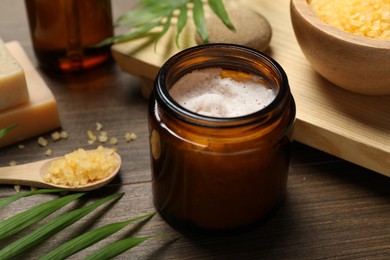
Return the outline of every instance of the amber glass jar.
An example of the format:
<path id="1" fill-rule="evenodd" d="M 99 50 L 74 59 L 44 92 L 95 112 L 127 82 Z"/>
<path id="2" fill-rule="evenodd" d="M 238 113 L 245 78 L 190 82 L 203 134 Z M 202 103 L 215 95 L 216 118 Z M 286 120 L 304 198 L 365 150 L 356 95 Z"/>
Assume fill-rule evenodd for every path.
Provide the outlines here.
<path id="1" fill-rule="evenodd" d="M 25 3 L 29 20 L 30 32 L 35 54 L 41 67 L 47 70 L 70 71 L 79 71 L 97 66 L 111 58 L 110 47 L 106 46 L 97 48 L 93 45 L 113 35 L 111 0 L 25 0 Z"/>
<path id="2" fill-rule="evenodd" d="M 155 206 L 164 218 L 174 226 L 215 232 L 236 230 L 253 225 L 269 216 L 285 196 L 288 176 L 291 138 L 292 129 L 295 118 L 295 105 L 285 72 L 274 60 L 257 51 L 240 46 L 225 44 L 212 44 L 194 47 L 180 52 L 167 61 L 160 70 L 155 83 L 155 87 L 150 99 L 149 122 L 153 193 Z M 195 69 L 201 69 L 211 67 L 218 67 L 257 75 L 264 78 L 268 85 L 276 94 L 275 99 L 267 106 L 259 111 L 248 115 L 230 118 L 221 118 L 199 115 L 180 106 L 169 94 L 169 90 L 179 78 Z"/>

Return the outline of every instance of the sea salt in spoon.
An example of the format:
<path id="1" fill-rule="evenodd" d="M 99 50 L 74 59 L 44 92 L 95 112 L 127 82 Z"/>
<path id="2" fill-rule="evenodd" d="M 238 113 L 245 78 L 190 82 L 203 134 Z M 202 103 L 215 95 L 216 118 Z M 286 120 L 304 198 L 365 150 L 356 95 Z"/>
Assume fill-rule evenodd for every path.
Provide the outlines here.
<path id="1" fill-rule="evenodd" d="M 119 160 L 119 164 L 117 168 L 109 174 L 106 178 L 99 180 L 87 183 L 86 185 L 74 187 L 62 185 L 58 185 L 53 183 L 45 182 L 43 178 L 48 173 L 48 169 L 52 161 L 62 158 L 60 157 L 24 164 L 13 166 L 4 167 L 0 167 L 0 184 L 11 184 L 25 186 L 30 186 L 42 188 L 57 188 L 72 191 L 87 191 L 97 189 L 105 185 L 111 181 L 118 173 L 121 166 L 121 157 L 116 152 L 111 155 L 114 156 Z"/>

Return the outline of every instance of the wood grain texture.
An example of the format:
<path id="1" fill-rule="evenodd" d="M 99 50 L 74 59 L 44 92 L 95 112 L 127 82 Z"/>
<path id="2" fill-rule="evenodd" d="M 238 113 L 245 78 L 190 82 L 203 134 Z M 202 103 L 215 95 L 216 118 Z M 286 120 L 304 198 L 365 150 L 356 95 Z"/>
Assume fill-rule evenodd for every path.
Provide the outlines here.
<path id="1" fill-rule="evenodd" d="M 288 76 L 290 84 L 297 106 L 297 118 L 294 136 L 296 140 L 336 156 L 390 177 L 390 96 L 382 96 L 376 97 L 357 94 L 341 89 L 323 78 L 312 68 L 304 56 L 295 37 L 290 20 L 289 1 L 283 0 L 267 1 L 243 0 L 239 3 L 259 12 L 269 20 L 273 31 L 273 36 L 270 46 L 266 53 L 282 65 Z M 180 50 L 174 43 L 174 28 L 167 35 L 160 40 L 155 50 L 152 39 L 145 38 L 134 41 L 113 46 L 113 54 L 120 67 L 128 73 L 145 79 L 151 83 L 159 69 L 166 59 Z M 181 38 L 179 47 L 184 48 L 196 45 L 194 37 L 195 31 L 192 24 L 189 25 Z M 232 5 L 238 5 L 235 1 Z"/>
<path id="2" fill-rule="evenodd" d="M 103 245 L 125 236 L 164 233 L 173 234 L 172 238 L 151 239 L 121 255 L 117 259 L 322 259 L 387 259 L 390 254 L 390 182 L 389 178 L 299 143 L 295 141 L 293 148 L 287 198 L 273 217 L 252 230 L 241 234 L 226 236 L 209 236 L 176 230 L 167 224 L 157 215 L 142 226 L 130 226 L 109 238 L 69 258 L 81 259 Z M 154 211 L 152 199 L 148 139 L 147 114 L 148 102 L 141 96 L 139 79 L 125 73 L 112 63 L 76 76 L 52 75 L 42 74 L 58 101 L 62 127 L 69 132 L 69 139 L 49 143 L 56 157 L 80 147 L 88 148 L 86 130 L 95 130 L 95 121 L 101 122 L 108 134 L 119 138 L 118 150 L 124 161 L 119 175 L 110 185 L 89 194 L 80 204 L 74 203 L 7 241 L 0 241 L 0 248 L 14 240 L 25 235 L 51 218 L 83 204 L 115 192 L 126 192 L 118 202 L 105 205 L 40 245 L 22 255 L 19 259 L 37 259 L 45 253 L 81 232 L 110 223 L 124 220 Z M 20 42 L 32 61 L 36 64 L 28 34 L 27 22 L 22 1 L 2 0 L 0 4 L 0 34 L 5 41 L 16 40 Z M 0 166 L 5 166 L 12 160 L 22 163 L 45 159 L 45 149 L 36 144 L 36 137 L 22 143 L 26 146 L 22 151 L 16 144 L 0 149 Z M 0 220 L 7 218 L 32 206 L 55 197 L 55 195 L 38 195 L 20 200 L 0 210 Z M 126 0 L 113 0 L 114 13 L 120 13 L 134 2 Z M 15 194 L 13 187 L 8 185 L 0 185 L 0 198 Z M 122 138 L 125 131 L 133 131 L 139 136 L 135 142 L 126 143 Z M 279 8 L 271 1 L 258 1 L 262 8 Z M 289 50 L 286 55 L 296 59 Z M 30 187 L 22 187 L 24 193 Z M 292 40 L 290 36 L 284 44 Z M 50 137 L 48 132 L 42 136 Z"/>

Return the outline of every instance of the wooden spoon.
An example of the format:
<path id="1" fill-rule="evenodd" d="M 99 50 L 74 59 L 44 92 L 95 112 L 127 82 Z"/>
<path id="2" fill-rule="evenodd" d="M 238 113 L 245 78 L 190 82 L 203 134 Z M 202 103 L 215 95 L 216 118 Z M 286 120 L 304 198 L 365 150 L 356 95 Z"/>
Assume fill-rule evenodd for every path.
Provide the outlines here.
<path id="1" fill-rule="evenodd" d="M 121 157 L 116 153 L 112 153 L 119 161 L 118 167 L 105 178 L 97 181 L 89 182 L 85 185 L 81 186 L 73 187 L 62 185 L 58 185 L 53 183 L 45 182 L 43 178 L 48 172 L 48 169 L 52 161 L 62 157 L 58 157 L 54 158 L 20 165 L 5 167 L 0 167 L 0 184 L 10 184 L 26 186 L 30 186 L 44 188 L 58 188 L 71 191 L 87 191 L 96 189 L 101 187 L 110 182 L 117 174 L 121 166 Z"/>

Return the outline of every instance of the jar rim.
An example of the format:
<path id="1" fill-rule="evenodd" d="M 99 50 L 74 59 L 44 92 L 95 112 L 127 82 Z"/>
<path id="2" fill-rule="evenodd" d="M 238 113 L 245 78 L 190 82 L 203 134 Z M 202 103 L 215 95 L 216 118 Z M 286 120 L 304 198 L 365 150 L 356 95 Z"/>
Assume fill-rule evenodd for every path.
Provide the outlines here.
<path id="1" fill-rule="evenodd" d="M 229 123 L 241 122 L 245 124 L 244 122 L 253 123 L 253 118 L 257 118 L 258 121 L 268 117 L 271 112 L 278 108 L 285 98 L 289 97 L 290 91 L 287 75 L 279 63 L 267 55 L 259 51 L 242 45 L 222 43 L 212 43 L 210 44 L 204 44 L 188 48 L 177 53 L 167 60 L 160 69 L 156 78 L 154 92 L 155 98 L 161 100 L 160 104 L 169 109 L 168 111 L 173 110 L 180 114 L 182 119 L 189 121 L 184 118 L 195 120 L 196 124 L 204 125 L 199 122 L 221 124 L 221 126 L 229 125 Z M 234 50 L 240 53 L 244 53 L 258 59 L 273 69 L 280 81 L 279 87 L 273 100 L 266 106 L 258 111 L 240 116 L 232 117 L 217 117 L 199 114 L 192 111 L 182 106 L 170 95 L 165 83 L 168 70 L 176 63 L 179 62 L 187 57 L 195 51 L 200 51 L 204 50 L 211 51 L 214 49 L 219 49 Z M 199 68 L 207 68 L 216 67 L 215 65 L 213 66 L 202 66 Z M 225 53 L 226 58 L 230 56 L 226 51 Z"/>

